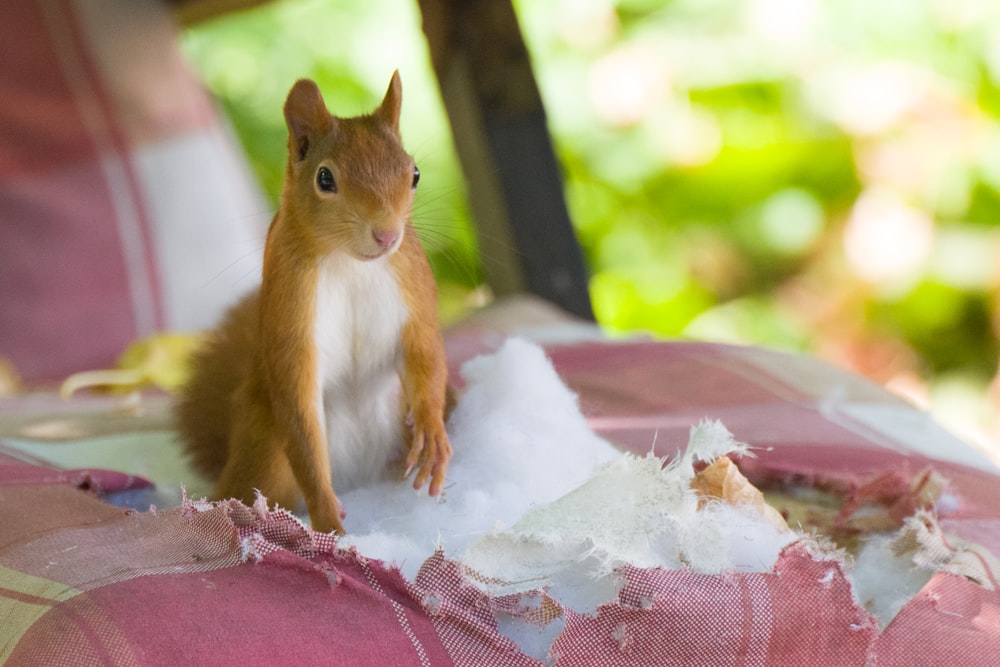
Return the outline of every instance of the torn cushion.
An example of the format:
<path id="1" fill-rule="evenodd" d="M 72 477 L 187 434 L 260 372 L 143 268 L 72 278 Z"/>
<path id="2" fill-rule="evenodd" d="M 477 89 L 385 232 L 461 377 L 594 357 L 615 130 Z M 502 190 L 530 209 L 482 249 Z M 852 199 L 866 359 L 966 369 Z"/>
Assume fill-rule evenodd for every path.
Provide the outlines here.
<path id="1" fill-rule="evenodd" d="M 17 510 L 68 515 L 73 504 L 73 519 L 50 531 L 30 531 L 31 522 L 0 522 L 0 563 L 5 569 L 0 615 L 17 621 L 3 650 L 17 665 L 52 659 L 53 647 L 108 663 L 166 664 L 225 655 L 246 663 L 306 662 L 318 655 L 349 655 L 356 664 L 539 664 L 550 657 L 557 664 L 729 664 L 741 660 L 774 664 L 919 664 L 928 655 L 948 656 L 947 664 L 977 664 L 1000 648 L 992 558 L 997 554 L 996 474 L 967 464 L 975 457 L 944 432 L 930 428 L 920 441 L 909 440 L 920 415 L 853 377 L 813 366 L 796 383 L 795 358 L 706 344 L 636 344 L 551 347 L 547 350 L 559 377 L 578 393 L 582 411 L 597 431 L 646 455 L 651 450 L 675 459 L 692 426 L 707 417 L 720 419 L 757 458 L 733 455 L 740 472 L 769 497 L 836 500 L 825 517 L 852 530 L 849 519 L 882 511 L 892 522 L 902 499 L 929 512 L 933 522 L 907 526 L 908 516 L 890 525 L 875 559 L 924 559 L 928 579 L 899 583 L 909 594 L 886 626 L 865 604 L 851 580 L 853 556 L 839 557 L 836 545 L 817 550 L 797 540 L 787 544 L 767 568 L 705 572 L 693 564 L 647 566 L 613 563 L 603 601 L 586 614 L 584 602 L 565 597 L 545 582 L 488 582 L 455 554 L 438 551 L 419 564 L 401 563 L 412 576 L 309 531 L 286 513 L 231 503 L 207 504 L 188 501 L 167 511 L 136 513 L 111 508 L 61 482 L 34 485 L 40 495 Z M 941 477 L 938 491 L 927 496 L 924 472 L 929 468 Z M 877 415 L 897 415 L 911 425 L 898 431 L 890 418 L 881 425 Z M 956 568 L 971 558 L 982 562 L 979 570 Z M 895 469 L 901 480 L 875 481 Z M 701 464 L 689 461 L 692 482 Z M 63 500 L 44 498 L 58 488 Z M 943 458 L 933 457 L 935 441 Z"/>

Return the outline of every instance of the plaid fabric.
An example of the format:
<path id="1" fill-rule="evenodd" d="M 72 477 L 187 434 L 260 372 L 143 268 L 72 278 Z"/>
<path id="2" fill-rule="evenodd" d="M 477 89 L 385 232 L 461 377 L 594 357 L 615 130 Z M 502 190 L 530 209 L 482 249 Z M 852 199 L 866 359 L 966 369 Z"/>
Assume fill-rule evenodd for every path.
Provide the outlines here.
<path id="1" fill-rule="evenodd" d="M 183 330 L 210 327 L 224 307 L 252 284 L 256 260 L 244 259 L 233 273 L 218 277 L 243 256 L 258 257 L 268 214 L 244 161 L 216 115 L 209 98 L 181 58 L 170 12 L 156 0 L 24 0 L 0 3 L 0 188 L 0 313 L 0 351 L 27 380 L 57 380 L 75 371 L 109 367 L 129 342 L 164 328 Z"/>
<path id="2" fill-rule="evenodd" d="M 634 664 L 639 665 L 729 665 L 758 664 L 783 665 L 866 665 L 878 629 L 873 619 L 853 602 L 850 589 L 838 562 L 817 561 L 802 548 L 793 545 L 786 550 L 771 573 L 716 576 L 680 571 L 624 569 L 625 585 L 620 596 L 620 604 L 601 608 L 596 618 L 569 612 L 566 628 L 553 648 L 560 665 Z"/>
<path id="3" fill-rule="evenodd" d="M 840 493 L 846 501 L 884 506 L 889 519 L 928 483 L 928 467 L 947 480 L 947 502 L 938 503 L 934 556 L 947 563 L 881 632 L 873 617 L 854 600 L 841 561 L 813 555 L 799 543 L 787 547 L 772 572 L 713 574 L 623 567 L 619 599 L 589 616 L 563 607 L 542 592 L 491 598 L 461 566 L 439 553 L 429 557 L 412 583 L 390 566 L 338 548 L 333 538 L 313 533 L 288 514 L 231 502 L 213 504 L 188 501 L 170 510 L 138 513 L 115 508 L 77 487 L 81 473 L 62 473 L 5 452 L 0 461 L 0 657 L 15 665 L 50 664 L 170 665 L 179 664 L 537 665 L 498 630 L 498 614 L 560 628 L 551 651 L 556 665 L 984 665 L 1000 654 L 1000 599 L 995 566 L 1000 552 L 1000 490 L 995 473 L 960 462 L 968 447 L 928 425 L 919 451 L 894 436 L 894 420 L 871 418 L 871 411 L 911 422 L 901 433 L 909 433 L 921 416 L 867 383 L 810 361 L 756 350 L 705 345 L 631 343 L 552 347 L 552 359 L 598 427 L 645 453 L 656 438 L 657 448 L 703 417 L 721 418 L 737 437 L 756 446 L 758 457 L 740 463 L 756 481 L 796 478 Z M 85 474 L 106 489 L 129 479 L 91 471 Z M 931 456 L 934 438 L 949 461 Z"/>

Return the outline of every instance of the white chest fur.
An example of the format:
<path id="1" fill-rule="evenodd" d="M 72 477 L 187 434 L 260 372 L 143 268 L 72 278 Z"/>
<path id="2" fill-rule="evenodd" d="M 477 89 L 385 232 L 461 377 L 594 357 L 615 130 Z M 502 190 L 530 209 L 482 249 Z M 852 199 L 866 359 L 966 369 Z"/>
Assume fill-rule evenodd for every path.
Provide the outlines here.
<path id="1" fill-rule="evenodd" d="M 403 444 L 403 422 L 402 391 L 399 376 L 401 365 L 401 329 L 409 315 L 398 284 L 386 259 L 364 262 L 345 256 L 333 256 L 321 268 L 316 295 L 315 339 L 318 353 L 318 377 L 322 405 L 318 405 L 329 446 L 334 487 L 339 492 L 389 476 L 391 460 L 401 457 Z"/>

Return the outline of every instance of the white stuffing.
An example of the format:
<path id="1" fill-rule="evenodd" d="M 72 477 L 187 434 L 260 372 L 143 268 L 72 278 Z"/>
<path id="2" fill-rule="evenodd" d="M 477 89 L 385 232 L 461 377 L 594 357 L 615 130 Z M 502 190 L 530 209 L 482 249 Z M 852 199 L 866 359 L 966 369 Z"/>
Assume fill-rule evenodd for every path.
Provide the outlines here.
<path id="1" fill-rule="evenodd" d="M 363 555 L 399 564 L 405 576 L 412 579 L 422 563 L 440 543 L 449 557 L 459 557 L 468 544 L 499 526 L 513 525 L 532 507 L 551 502 L 585 482 L 599 465 L 622 456 L 614 447 L 593 433 L 579 410 L 575 395 L 564 386 L 540 347 L 520 339 L 510 339 L 497 353 L 468 361 L 461 371 L 467 385 L 449 420 L 448 429 L 454 451 L 443 500 L 439 502 L 401 482 L 380 483 L 343 494 L 341 500 L 349 512 L 345 524 L 349 534 L 340 541 L 343 546 L 355 546 Z"/>
<path id="2" fill-rule="evenodd" d="M 538 345 L 512 338 L 497 353 L 467 362 L 462 371 L 467 386 L 448 424 L 454 450 L 444 501 L 436 502 L 403 483 L 383 483 L 343 494 L 349 534 L 340 544 L 355 547 L 364 555 L 399 564 L 405 576 L 413 578 L 422 562 L 438 547 L 484 577 L 511 583 L 506 587 L 491 584 L 493 594 L 547 587 L 552 596 L 573 609 L 591 610 L 617 596 L 613 568 L 628 562 L 637 566 L 690 567 L 700 572 L 770 571 L 781 549 L 799 536 L 789 530 L 780 530 L 751 510 L 714 501 L 700 508 L 697 495 L 688 487 L 695 473 L 691 464 L 746 450 L 719 422 L 705 422 L 692 428 L 690 442 L 668 467 L 652 455 L 641 458 L 620 452 L 590 431 L 573 394 L 567 389 Z"/>
<path id="3" fill-rule="evenodd" d="M 854 587 L 855 599 L 877 618 L 880 628 L 884 629 L 905 605 L 932 577 L 933 571 L 916 566 L 913 553 L 900 553 L 895 548 L 893 536 L 880 535 L 867 540 L 858 553 L 857 559 L 849 575 Z"/>

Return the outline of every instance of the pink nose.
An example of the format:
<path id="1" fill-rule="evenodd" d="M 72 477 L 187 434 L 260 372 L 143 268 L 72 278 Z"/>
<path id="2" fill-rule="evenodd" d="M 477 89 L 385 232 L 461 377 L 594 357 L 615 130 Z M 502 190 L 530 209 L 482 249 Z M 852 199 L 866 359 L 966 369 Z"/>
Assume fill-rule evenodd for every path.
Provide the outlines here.
<path id="1" fill-rule="evenodd" d="M 394 230 L 373 230 L 372 233 L 374 239 L 379 246 L 385 249 L 389 248 L 395 244 L 399 237 L 399 233 Z"/>

